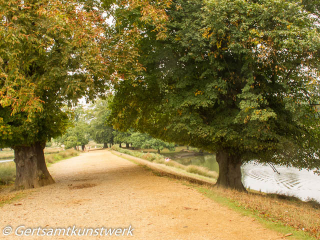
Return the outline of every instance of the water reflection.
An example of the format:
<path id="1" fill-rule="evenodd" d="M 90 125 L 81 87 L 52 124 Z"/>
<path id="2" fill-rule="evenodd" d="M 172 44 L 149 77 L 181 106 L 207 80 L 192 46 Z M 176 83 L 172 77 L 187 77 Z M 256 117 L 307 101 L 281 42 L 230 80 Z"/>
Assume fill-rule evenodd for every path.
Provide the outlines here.
<path id="1" fill-rule="evenodd" d="M 311 171 L 301 170 L 291 167 L 276 166 L 276 169 L 281 173 L 279 174 L 274 172 L 270 166 L 258 164 L 251 162 L 252 163 L 245 164 L 242 168 L 243 177 L 242 181 L 245 187 L 259 191 L 270 193 L 275 193 L 284 194 L 297 197 L 303 200 L 310 200 L 312 199 L 320 202 L 320 176 L 316 175 Z"/>
<path id="2" fill-rule="evenodd" d="M 245 187 L 251 189 L 268 193 L 275 193 L 288 195 L 297 197 L 304 201 L 313 199 L 320 202 L 320 177 L 311 171 L 303 170 L 299 171 L 298 169 L 290 167 L 275 166 L 277 170 L 280 174 L 276 173 L 269 165 L 264 165 L 252 162 L 245 164 L 242 168 L 242 181 Z M 219 172 L 219 168 L 215 156 L 211 154 L 207 155 L 176 158 L 174 160 L 184 165 L 194 165 L 203 166 L 213 171 Z"/>

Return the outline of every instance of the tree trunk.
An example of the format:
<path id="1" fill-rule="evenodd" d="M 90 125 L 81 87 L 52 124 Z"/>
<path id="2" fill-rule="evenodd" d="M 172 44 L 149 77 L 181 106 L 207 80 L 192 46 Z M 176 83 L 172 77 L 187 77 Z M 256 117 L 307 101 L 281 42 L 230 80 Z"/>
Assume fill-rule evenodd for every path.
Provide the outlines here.
<path id="1" fill-rule="evenodd" d="M 119 147 L 121 148 L 122 147 L 120 142 Z"/>
<path id="2" fill-rule="evenodd" d="M 82 147 L 82 151 L 85 151 L 85 145 L 80 146 Z"/>
<path id="3" fill-rule="evenodd" d="M 242 163 L 241 160 L 241 156 L 234 154 L 229 153 L 229 151 L 225 149 L 218 151 L 216 155 L 216 159 L 219 165 L 219 176 L 217 181 L 217 185 L 223 187 L 235 189 L 241 191 L 246 191 L 246 190 L 243 185 L 241 179 L 241 167 Z"/>
<path id="4" fill-rule="evenodd" d="M 104 148 L 108 148 L 108 143 L 104 143 L 103 149 Z"/>
<path id="5" fill-rule="evenodd" d="M 160 154 L 160 149 L 158 149 L 158 154 Z"/>
<path id="6" fill-rule="evenodd" d="M 17 189 L 21 188 L 25 189 L 39 187 L 55 183 L 53 179 L 48 171 L 45 161 L 44 152 L 43 150 L 46 144 L 41 144 L 39 141 L 30 146 L 23 146 L 15 147 L 14 151 L 16 167 L 16 176 L 15 185 Z"/>
<path id="7" fill-rule="evenodd" d="M 126 143 L 126 148 L 129 148 L 129 143 Z"/>
<path id="8" fill-rule="evenodd" d="M 77 150 L 77 146 L 74 146 L 74 150 Z"/>

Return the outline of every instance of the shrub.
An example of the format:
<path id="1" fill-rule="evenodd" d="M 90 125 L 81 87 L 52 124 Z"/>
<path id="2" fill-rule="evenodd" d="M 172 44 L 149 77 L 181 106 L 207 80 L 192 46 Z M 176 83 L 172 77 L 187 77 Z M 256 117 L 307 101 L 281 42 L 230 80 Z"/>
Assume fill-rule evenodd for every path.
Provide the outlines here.
<path id="1" fill-rule="evenodd" d="M 119 151 L 121 149 L 116 145 L 114 145 L 110 148 L 115 151 Z"/>
<path id="2" fill-rule="evenodd" d="M 151 153 L 145 153 L 147 154 L 143 154 L 142 157 L 142 158 L 146 160 L 151 161 L 155 160 L 155 158 L 153 154 Z"/>

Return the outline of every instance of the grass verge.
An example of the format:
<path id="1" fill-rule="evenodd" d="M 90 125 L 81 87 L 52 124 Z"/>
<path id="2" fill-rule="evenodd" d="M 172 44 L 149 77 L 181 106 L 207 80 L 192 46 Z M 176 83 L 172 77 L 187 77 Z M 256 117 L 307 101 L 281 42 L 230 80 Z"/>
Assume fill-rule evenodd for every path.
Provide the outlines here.
<path id="1" fill-rule="evenodd" d="M 177 162 L 172 160 L 168 161 L 165 161 L 165 157 L 159 154 L 155 153 L 145 153 L 141 152 L 133 151 L 126 149 L 119 148 L 119 147 L 114 145 L 111 149 L 118 152 L 130 155 L 136 157 L 141 158 L 148 161 L 161 164 L 179 169 L 183 170 L 187 172 L 210 178 L 217 179 L 218 175 L 218 173 L 214 171 L 211 171 L 207 168 L 199 166 L 192 165 L 186 166 Z"/>
<path id="2" fill-rule="evenodd" d="M 27 195 L 28 191 L 29 192 L 33 190 L 24 190 L 14 191 L 14 187 L 12 186 L 7 186 L 3 187 L 2 185 L 2 188 L 0 190 L 0 208 L 4 206 L 5 204 L 9 204 L 17 200 L 22 198 Z"/>
<path id="3" fill-rule="evenodd" d="M 6 163 L 1 163 L 0 166 L 0 185 L 10 185 L 14 183 L 15 179 L 16 170 L 14 162 L 8 162 Z M 69 150 L 63 151 L 56 153 L 45 154 L 45 156 L 46 162 L 48 167 L 52 164 L 59 161 L 73 157 L 78 155 L 79 154 L 76 150 L 70 149 Z"/>
<path id="4" fill-rule="evenodd" d="M 69 158 L 74 157 L 79 155 L 79 152 L 73 149 L 67 149 L 69 150 L 62 151 L 58 153 L 54 154 L 51 154 L 45 155 L 45 159 L 48 167 L 54 163 L 58 162 L 59 161 L 64 160 Z"/>

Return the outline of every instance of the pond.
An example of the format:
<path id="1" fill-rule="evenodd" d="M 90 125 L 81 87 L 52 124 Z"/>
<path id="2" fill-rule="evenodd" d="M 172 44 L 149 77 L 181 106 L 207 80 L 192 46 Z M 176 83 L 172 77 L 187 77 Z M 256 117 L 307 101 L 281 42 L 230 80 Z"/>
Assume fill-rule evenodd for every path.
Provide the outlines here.
<path id="1" fill-rule="evenodd" d="M 250 189 L 268 193 L 284 194 L 290 196 L 294 196 L 305 201 L 310 200 L 314 200 L 320 203 L 320 176 L 315 174 L 311 171 L 301 170 L 291 167 L 275 166 L 276 170 L 281 174 L 276 173 L 269 165 L 264 165 L 250 162 L 242 166 L 242 181 L 245 187 Z M 172 159 L 184 165 L 195 165 L 207 167 L 210 170 L 218 172 L 219 168 L 214 155 L 209 155 L 174 158 Z"/>

